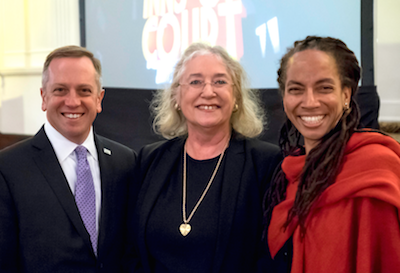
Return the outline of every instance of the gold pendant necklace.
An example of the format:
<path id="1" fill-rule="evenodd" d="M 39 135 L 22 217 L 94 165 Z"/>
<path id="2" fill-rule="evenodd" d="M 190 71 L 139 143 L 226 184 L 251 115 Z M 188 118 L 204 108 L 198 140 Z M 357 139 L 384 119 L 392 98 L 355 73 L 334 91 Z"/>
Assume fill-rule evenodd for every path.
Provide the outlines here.
<path id="1" fill-rule="evenodd" d="M 185 142 L 184 148 L 184 152 L 183 173 L 183 187 L 182 210 L 183 222 L 180 226 L 179 229 L 182 235 L 185 236 L 191 231 L 191 226 L 189 222 L 192 218 L 195 212 L 203 200 L 209 189 L 215 177 L 218 170 L 226 149 L 228 145 L 226 145 L 223 151 L 219 157 L 217 164 L 211 177 L 206 187 L 201 196 L 197 202 L 191 213 L 190 213 L 188 218 L 186 218 L 186 144 Z"/>

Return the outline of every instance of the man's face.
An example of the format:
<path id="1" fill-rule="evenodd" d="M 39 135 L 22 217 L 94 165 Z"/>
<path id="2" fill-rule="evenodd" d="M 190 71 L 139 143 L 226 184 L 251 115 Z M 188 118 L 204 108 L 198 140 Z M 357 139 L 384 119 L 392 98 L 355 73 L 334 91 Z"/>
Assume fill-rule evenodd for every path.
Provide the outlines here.
<path id="1" fill-rule="evenodd" d="M 88 57 L 83 57 L 77 58 L 68 57 L 64 58 L 57 58 L 52 60 L 48 68 L 48 82 L 41 88 L 42 104 L 42 110 L 47 112 L 47 118 L 51 125 L 60 133 L 69 140 L 80 145 L 86 139 L 90 131 L 91 126 L 97 114 L 101 112 L 101 103 L 104 96 L 104 89 L 99 92 L 99 88 L 96 83 L 96 72 L 92 62 Z"/>

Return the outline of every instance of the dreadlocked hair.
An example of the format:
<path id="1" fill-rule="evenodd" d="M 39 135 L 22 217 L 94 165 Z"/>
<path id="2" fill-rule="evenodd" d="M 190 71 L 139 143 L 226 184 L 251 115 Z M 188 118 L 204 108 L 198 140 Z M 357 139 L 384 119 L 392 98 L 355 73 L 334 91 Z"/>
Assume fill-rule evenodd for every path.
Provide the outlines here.
<path id="1" fill-rule="evenodd" d="M 295 42 L 294 47 L 290 48 L 281 61 L 281 66 L 278 72 L 278 78 L 279 88 L 284 97 L 287 67 L 289 59 L 296 53 L 308 49 L 313 49 L 322 51 L 334 57 L 343 87 L 351 87 L 351 94 L 350 109 L 345 109 L 341 118 L 335 127 L 322 138 L 318 145 L 312 149 L 306 157 L 305 164 L 299 178 L 299 182 L 293 206 L 289 211 L 286 221 L 282 228 L 286 229 L 292 221 L 296 218 L 300 227 L 301 238 L 304 237 L 306 230 L 306 220 L 312 207 L 324 190 L 335 182 L 337 176 L 340 171 L 343 157 L 346 145 L 352 135 L 359 125 L 360 113 L 358 106 L 353 97 L 358 89 L 358 84 L 361 73 L 361 69 L 353 52 L 340 40 L 328 37 L 325 38 L 313 36 L 309 36 L 304 40 Z M 266 229 L 271 217 L 273 208 L 281 202 L 286 199 L 286 190 L 288 182 L 280 166 L 279 166 L 274 175 L 272 184 L 265 196 L 264 203 L 264 216 Z M 279 144 L 284 156 L 305 154 L 305 151 L 301 143 L 302 137 L 300 133 L 288 118 L 281 130 Z"/>

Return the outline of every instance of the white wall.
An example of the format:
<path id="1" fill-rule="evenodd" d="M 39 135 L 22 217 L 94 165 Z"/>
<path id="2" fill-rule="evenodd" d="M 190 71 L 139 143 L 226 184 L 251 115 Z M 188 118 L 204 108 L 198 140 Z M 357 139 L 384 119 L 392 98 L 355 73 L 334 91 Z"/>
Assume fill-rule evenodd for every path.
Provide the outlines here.
<path id="1" fill-rule="evenodd" d="M 54 49 L 61 46 L 71 44 L 79 45 L 79 0 L 0 0 L 0 133 L 25 134 L 32 135 L 38 130 L 45 120 L 45 115 L 41 110 L 41 99 L 40 95 L 41 79 L 41 70 L 46 56 Z"/>
<path id="2" fill-rule="evenodd" d="M 379 121 L 396 122 L 400 122 L 400 35 L 400 0 L 375 0 L 374 7 L 374 34 L 375 38 L 374 51 L 375 77 L 375 82 L 381 102 Z"/>

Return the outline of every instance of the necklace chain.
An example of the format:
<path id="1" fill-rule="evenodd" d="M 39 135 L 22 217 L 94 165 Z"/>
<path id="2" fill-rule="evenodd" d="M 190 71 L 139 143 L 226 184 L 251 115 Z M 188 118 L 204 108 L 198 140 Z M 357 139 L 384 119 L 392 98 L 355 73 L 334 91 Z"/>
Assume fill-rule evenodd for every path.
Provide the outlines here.
<path id="1" fill-rule="evenodd" d="M 205 189 L 194 207 L 192 211 L 189 215 L 187 219 L 186 216 L 186 183 L 187 178 L 186 153 L 186 143 L 184 146 L 184 152 L 183 173 L 183 189 L 182 208 L 182 212 L 183 220 L 184 224 L 181 224 L 187 226 L 189 222 L 192 218 L 197 209 L 203 200 L 209 189 L 214 179 L 219 168 L 225 152 L 225 151 L 227 147 L 227 144 L 219 157 L 217 164 L 209 181 Z M 187 234 L 190 230 L 190 227 L 189 230 L 186 234 L 181 230 L 182 235 L 186 236 Z"/>

